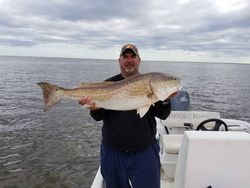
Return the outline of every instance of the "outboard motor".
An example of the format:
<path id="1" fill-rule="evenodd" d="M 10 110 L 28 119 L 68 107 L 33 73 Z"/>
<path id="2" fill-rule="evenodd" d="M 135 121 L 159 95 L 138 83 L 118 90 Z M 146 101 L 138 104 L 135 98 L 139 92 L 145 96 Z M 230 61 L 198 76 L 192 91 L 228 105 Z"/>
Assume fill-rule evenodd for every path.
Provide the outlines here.
<path id="1" fill-rule="evenodd" d="M 175 97 L 174 97 L 170 100 L 171 104 L 171 109 L 174 111 L 189 111 L 190 109 L 190 102 L 189 95 L 187 91 L 178 91 Z"/>

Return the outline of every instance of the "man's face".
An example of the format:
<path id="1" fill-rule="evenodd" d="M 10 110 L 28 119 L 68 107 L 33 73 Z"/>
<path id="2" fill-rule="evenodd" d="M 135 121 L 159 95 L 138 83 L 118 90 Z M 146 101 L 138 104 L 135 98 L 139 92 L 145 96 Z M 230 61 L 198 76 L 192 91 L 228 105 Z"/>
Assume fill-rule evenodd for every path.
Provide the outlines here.
<path id="1" fill-rule="evenodd" d="M 119 62 L 122 75 L 122 76 L 127 77 L 135 75 L 139 73 L 139 72 L 140 58 L 131 51 L 130 50 L 126 50 L 123 55 L 119 58 Z"/>

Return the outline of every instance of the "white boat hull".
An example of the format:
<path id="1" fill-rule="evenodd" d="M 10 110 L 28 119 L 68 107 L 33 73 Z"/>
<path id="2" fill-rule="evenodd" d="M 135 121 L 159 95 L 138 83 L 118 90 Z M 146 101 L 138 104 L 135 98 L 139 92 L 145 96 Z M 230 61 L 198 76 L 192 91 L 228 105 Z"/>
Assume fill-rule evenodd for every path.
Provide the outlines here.
<path id="1" fill-rule="evenodd" d="M 233 133 L 237 135 L 239 141 L 243 133 L 245 140 L 241 143 L 238 142 L 234 145 L 233 135 L 214 131 L 204 132 L 206 131 L 190 131 L 192 132 L 196 132 L 199 138 L 207 136 L 205 135 L 211 135 L 210 140 L 212 144 L 210 148 L 210 155 L 208 155 L 201 160 L 208 161 L 217 153 L 212 149 L 217 147 L 220 143 L 218 140 L 224 139 L 227 144 L 231 142 L 231 146 L 227 148 L 228 154 L 224 153 L 219 160 L 221 163 L 226 161 L 223 159 L 228 159 L 220 169 L 220 174 L 215 172 L 219 172 L 218 168 L 207 166 L 202 168 L 206 168 L 209 173 L 205 173 L 204 176 L 209 176 L 212 185 L 219 185 L 213 187 L 233 187 L 230 185 L 237 185 L 232 183 L 227 183 L 228 180 L 224 178 L 229 178 L 229 180 L 234 177 L 240 185 L 234 187 L 249 188 L 250 186 L 250 182 L 246 181 L 246 175 L 250 177 L 249 173 L 247 173 L 243 170 L 250 169 L 250 148 L 246 149 L 247 144 L 241 149 L 243 142 L 248 143 L 248 147 L 250 147 L 250 140 L 246 137 L 250 137 L 250 126 L 248 122 L 232 119 L 221 119 L 220 114 L 215 112 L 185 111 L 173 111 L 168 119 L 163 121 L 157 119 L 157 127 L 158 133 L 156 136 L 160 141 L 161 150 L 160 154 L 162 166 L 161 179 L 161 188 L 167 188 L 202 187 L 201 184 L 189 184 L 193 186 L 187 186 L 183 184 L 185 178 L 189 177 L 188 174 L 195 174 L 194 171 L 187 171 L 187 174 L 180 177 L 179 173 L 183 172 L 184 167 L 180 165 L 178 167 L 179 157 L 179 149 L 185 150 L 192 145 L 188 146 L 182 143 L 182 137 L 187 134 L 186 130 L 195 130 L 198 125 L 203 121 L 207 119 L 214 118 L 220 119 L 224 121 L 227 124 L 229 132 L 239 132 L 239 134 Z M 99 168 L 91 187 L 92 188 L 106 188 Z M 190 158 L 206 153 L 203 150 L 200 154 L 201 149 L 205 147 L 202 143 L 196 142 L 197 147 L 191 152 L 196 154 Z M 230 153 L 230 147 L 236 147 L 241 150 L 241 154 L 236 152 L 234 153 Z M 166 135 L 170 135 L 174 138 L 173 141 L 168 140 L 164 144 L 163 138 L 168 136 Z M 234 171 L 228 167 L 230 167 L 231 166 L 240 172 L 230 174 L 226 172 Z M 194 162 L 187 161 L 186 165 L 198 166 Z M 226 150 L 226 144 L 222 144 L 221 150 Z M 165 150 L 169 151 L 174 152 L 169 155 Z M 166 161 L 166 155 L 168 155 L 167 160 L 170 158 L 170 162 Z M 184 155 L 183 160 L 190 156 Z M 242 153 L 244 153 L 244 160 L 242 160 Z M 219 180 L 216 182 L 211 180 L 217 179 Z M 177 168 L 180 172 L 175 172 Z M 210 185 L 206 184 L 208 188 Z M 213 126 L 212 124 L 207 126 Z M 217 166 L 219 167 L 219 162 Z M 247 157 L 249 157 L 247 161 Z"/>

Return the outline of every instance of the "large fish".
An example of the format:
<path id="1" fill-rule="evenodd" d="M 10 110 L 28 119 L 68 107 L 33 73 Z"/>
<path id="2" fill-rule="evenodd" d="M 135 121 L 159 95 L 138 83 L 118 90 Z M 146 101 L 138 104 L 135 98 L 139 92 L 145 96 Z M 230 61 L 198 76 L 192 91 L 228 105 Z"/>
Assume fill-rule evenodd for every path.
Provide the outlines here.
<path id="1" fill-rule="evenodd" d="M 181 82 L 180 78 L 167 74 L 157 73 L 159 72 L 152 72 L 154 73 L 139 74 L 117 82 L 84 83 L 81 84 L 79 88 L 67 89 L 48 83 L 44 82 L 36 83 L 42 88 L 44 99 L 44 111 L 46 111 L 60 100 L 63 99 L 68 99 L 79 100 L 85 97 L 89 97 L 92 101 L 96 103 L 96 107 L 107 109 L 116 110 L 135 110 L 136 108 L 138 114 L 143 117 L 150 107 L 152 105 L 156 102 L 160 100 L 162 101 L 166 99 L 181 88 Z"/>

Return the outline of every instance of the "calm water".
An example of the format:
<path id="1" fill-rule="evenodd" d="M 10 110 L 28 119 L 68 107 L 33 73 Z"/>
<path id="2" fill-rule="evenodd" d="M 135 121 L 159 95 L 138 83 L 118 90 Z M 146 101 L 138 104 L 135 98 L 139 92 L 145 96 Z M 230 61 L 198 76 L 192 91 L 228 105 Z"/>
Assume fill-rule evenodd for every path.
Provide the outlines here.
<path id="1" fill-rule="evenodd" d="M 117 61 L 103 60 L 72 59 L 12 57 L 0 57 L 0 188 L 39 188 L 48 187 L 89 188 L 99 165 L 99 149 L 101 134 L 101 122 L 96 122 L 89 116 L 88 111 L 72 101 L 63 102 L 47 112 L 43 112 L 43 104 L 41 90 L 35 83 L 45 81 L 67 87 L 75 87 L 81 82 L 88 82 L 101 81 L 119 72 Z M 196 110 L 203 110 L 220 111 L 223 118 L 235 118 L 250 121 L 250 65 L 228 64 L 188 63 L 152 62 L 141 62 L 141 72 L 150 72 L 154 71 L 167 72 L 181 77 L 183 82 L 183 88 L 189 92 L 191 100 L 191 109 Z"/>

